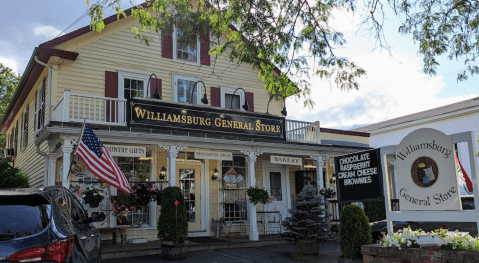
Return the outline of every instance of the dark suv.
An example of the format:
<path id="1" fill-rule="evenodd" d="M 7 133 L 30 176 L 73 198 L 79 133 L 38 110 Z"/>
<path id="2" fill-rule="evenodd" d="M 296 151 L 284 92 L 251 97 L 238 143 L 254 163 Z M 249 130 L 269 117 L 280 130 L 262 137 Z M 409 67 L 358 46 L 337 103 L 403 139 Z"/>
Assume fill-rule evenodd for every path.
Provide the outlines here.
<path id="1" fill-rule="evenodd" d="M 105 220 L 105 213 L 94 212 L 90 218 L 77 199 L 68 189 L 58 186 L 53 186 L 35 190 L 31 189 L 5 190 L 0 190 L 0 263 L 41 262 L 101 262 L 101 240 L 99 230 L 89 224 L 93 222 L 99 222 Z"/>

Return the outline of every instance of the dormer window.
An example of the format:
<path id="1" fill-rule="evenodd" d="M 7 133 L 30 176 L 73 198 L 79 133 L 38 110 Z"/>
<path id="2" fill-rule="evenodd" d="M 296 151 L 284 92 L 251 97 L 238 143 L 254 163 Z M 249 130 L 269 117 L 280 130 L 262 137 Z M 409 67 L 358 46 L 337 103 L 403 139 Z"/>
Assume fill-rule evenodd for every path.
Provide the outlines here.
<path id="1" fill-rule="evenodd" d="M 180 30 L 175 28 L 173 35 L 173 59 L 176 61 L 191 63 L 196 65 L 200 65 L 199 55 L 200 53 L 200 42 L 197 38 L 196 41 L 191 41 L 187 43 L 182 43 L 181 39 L 185 36 Z"/>

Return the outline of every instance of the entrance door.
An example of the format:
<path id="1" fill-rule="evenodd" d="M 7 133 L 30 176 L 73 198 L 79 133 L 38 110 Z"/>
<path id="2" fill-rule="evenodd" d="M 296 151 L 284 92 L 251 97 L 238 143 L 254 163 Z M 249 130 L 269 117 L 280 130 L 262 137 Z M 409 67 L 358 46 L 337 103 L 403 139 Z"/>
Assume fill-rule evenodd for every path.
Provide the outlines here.
<path id="1" fill-rule="evenodd" d="M 288 214 L 288 189 L 285 168 L 281 165 L 271 165 L 265 166 L 264 175 L 264 184 L 269 193 L 273 198 L 272 202 L 265 205 L 265 211 L 270 213 L 265 214 L 266 220 L 266 227 L 267 232 L 272 233 L 278 233 L 282 231 L 281 224 L 277 222 L 284 220 Z"/>
<path id="2" fill-rule="evenodd" d="M 201 165 L 194 165 L 182 164 L 177 166 L 178 176 L 178 186 L 180 187 L 185 198 L 186 209 L 187 211 L 188 223 L 189 231 L 192 232 L 201 231 L 201 205 L 200 196 L 201 192 L 200 181 L 200 177 Z"/>

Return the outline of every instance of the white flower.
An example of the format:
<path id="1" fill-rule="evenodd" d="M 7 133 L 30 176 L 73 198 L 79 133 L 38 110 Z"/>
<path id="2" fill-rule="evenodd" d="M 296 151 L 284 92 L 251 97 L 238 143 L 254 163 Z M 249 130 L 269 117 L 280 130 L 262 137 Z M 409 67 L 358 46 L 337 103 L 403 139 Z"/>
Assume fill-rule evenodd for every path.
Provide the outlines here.
<path id="1" fill-rule="evenodd" d="M 409 247 L 413 244 L 412 243 L 409 239 L 407 242 L 407 246 Z"/>
<path id="2" fill-rule="evenodd" d="M 96 193 L 92 194 L 95 196 L 99 194 Z"/>
<path id="3" fill-rule="evenodd" d="M 80 197 L 85 198 L 87 196 L 84 194 Z"/>

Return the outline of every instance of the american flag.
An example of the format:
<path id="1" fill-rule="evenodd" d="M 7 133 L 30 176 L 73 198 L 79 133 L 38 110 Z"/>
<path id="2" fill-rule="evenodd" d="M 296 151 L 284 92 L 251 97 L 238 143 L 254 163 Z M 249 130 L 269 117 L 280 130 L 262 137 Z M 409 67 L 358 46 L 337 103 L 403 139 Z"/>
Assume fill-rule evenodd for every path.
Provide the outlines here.
<path id="1" fill-rule="evenodd" d="M 90 171 L 93 174 L 100 179 L 100 181 L 107 183 L 125 193 L 131 193 L 131 188 L 125 176 L 110 155 L 108 151 L 91 129 L 88 124 L 85 124 L 82 136 L 77 149 L 76 154 L 84 161 L 85 165 Z"/>

